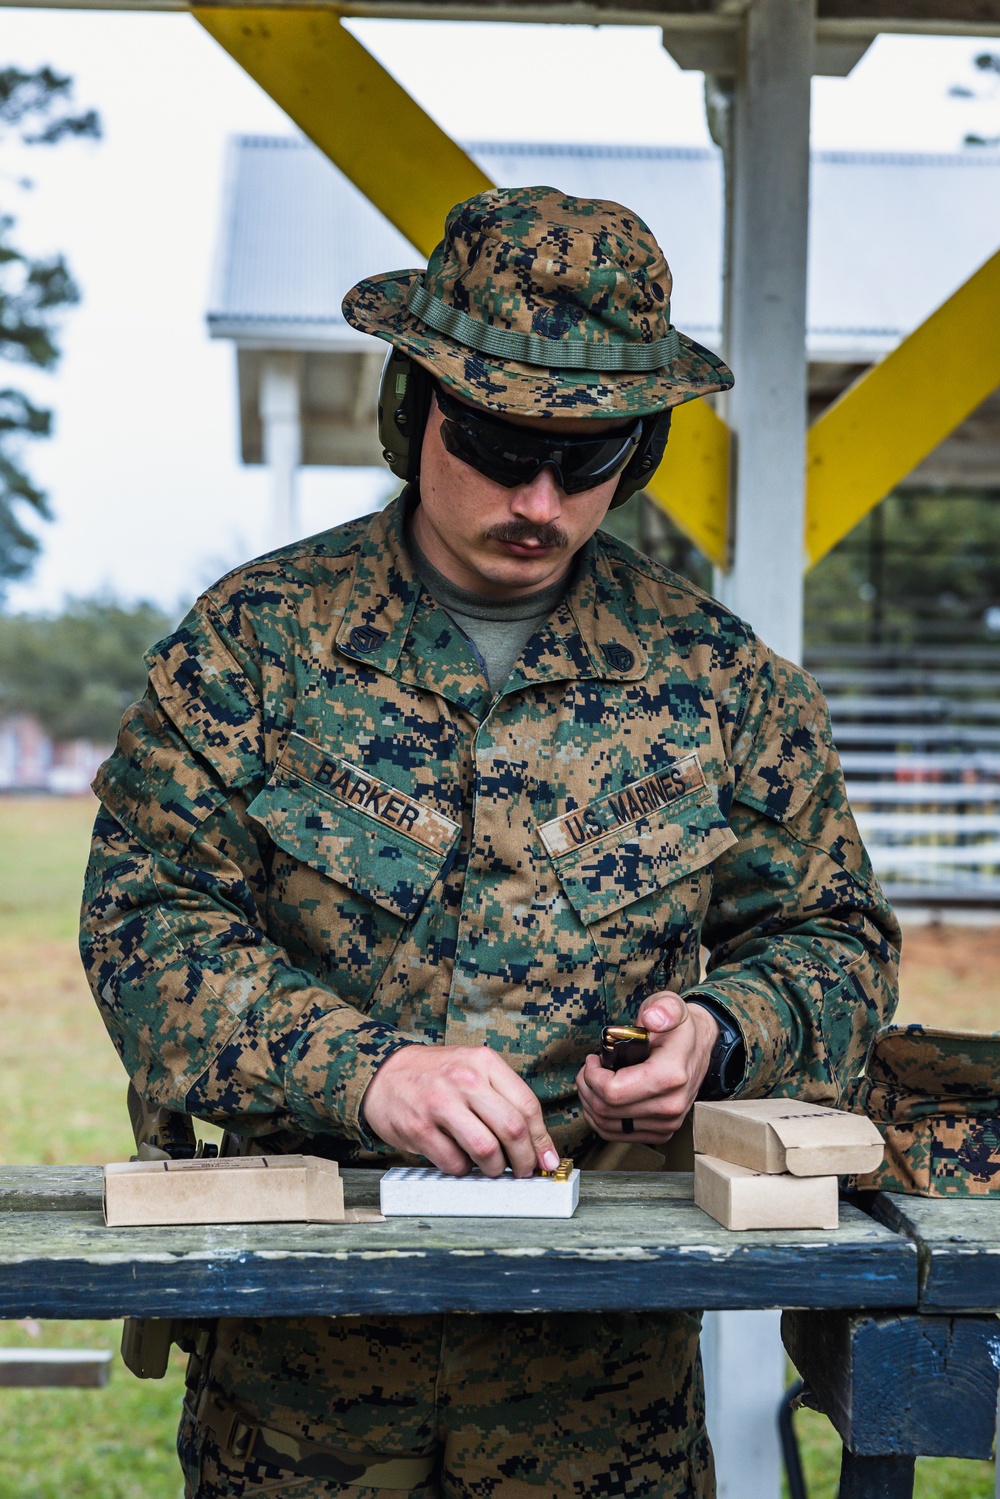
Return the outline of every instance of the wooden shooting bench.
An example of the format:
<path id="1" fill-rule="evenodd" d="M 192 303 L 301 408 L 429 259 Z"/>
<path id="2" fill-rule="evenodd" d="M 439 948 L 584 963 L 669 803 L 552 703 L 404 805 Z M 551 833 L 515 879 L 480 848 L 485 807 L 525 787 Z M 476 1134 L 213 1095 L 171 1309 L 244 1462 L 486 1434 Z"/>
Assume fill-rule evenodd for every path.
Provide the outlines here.
<path id="1" fill-rule="evenodd" d="M 842 1205 L 840 1230 L 726 1232 L 694 1206 L 688 1174 L 584 1174 L 578 1212 L 571 1220 L 392 1219 L 383 1223 L 335 1225 L 273 1224 L 111 1230 L 103 1225 L 99 1167 L 0 1167 L 0 1317 L 74 1318 L 347 1315 L 394 1313 L 785 1308 L 785 1343 L 802 1376 L 844 1440 L 841 1499 L 901 1499 L 912 1494 L 915 1455 L 990 1456 L 997 1400 L 1000 1288 L 1000 1201 L 928 1201 L 881 1196 Z M 347 1206 L 377 1206 L 379 1172 L 345 1171 Z"/>

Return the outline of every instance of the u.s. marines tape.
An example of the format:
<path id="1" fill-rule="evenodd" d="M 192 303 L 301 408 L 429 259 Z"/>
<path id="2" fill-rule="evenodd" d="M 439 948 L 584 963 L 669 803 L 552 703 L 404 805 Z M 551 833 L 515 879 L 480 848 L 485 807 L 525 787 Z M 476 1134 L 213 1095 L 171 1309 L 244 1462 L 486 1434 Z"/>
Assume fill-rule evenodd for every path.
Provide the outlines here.
<path id="1" fill-rule="evenodd" d="M 673 762 L 664 768 L 631 783 L 614 793 L 609 793 L 578 810 L 573 810 L 547 822 L 539 828 L 539 834 L 550 856 L 555 857 L 593 842 L 611 832 L 628 827 L 704 785 L 705 778 L 696 752 Z"/>

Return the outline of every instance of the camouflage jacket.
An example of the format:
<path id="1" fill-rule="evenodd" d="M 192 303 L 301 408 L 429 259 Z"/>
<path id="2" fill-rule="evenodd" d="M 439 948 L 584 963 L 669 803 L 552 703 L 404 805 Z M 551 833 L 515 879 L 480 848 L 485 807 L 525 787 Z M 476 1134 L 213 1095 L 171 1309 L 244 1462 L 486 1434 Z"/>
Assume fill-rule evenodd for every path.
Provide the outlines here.
<path id="1" fill-rule="evenodd" d="M 367 1136 L 359 1104 L 375 1068 L 403 1043 L 491 1044 L 534 1088 L 561 1149 L 578 1148 L 587 1136 L 573 1079 L 604 1024 L 632 1019 L 643 997 L 660 986 L 711 994 L 737 1018 L 748 1047 L 743 1094 L 784 1093 L 834 1103 L 894 1006 L 898 930 L 873 875 L 847 803 L 824 702 L 813 680 L 776 657 L 720 604 L 600 531 L 582 551 L 567 595 L 523 652 L 500 693 L 492 695 L 470 642 L 420 586 L 402 540 L 403 498 L 380 515 L 340 527 L 237 569 L 202 597 L 175 633 L 149 652 L 149 693 L 125 715 L 117 747 L 94 783 L 101 801 L 85 892 L 82 950 L 94 993 L 125 1066 L 143 1095 L 251 1134 L 325 1135 L 345 1159 L 385 1149 Z"/>

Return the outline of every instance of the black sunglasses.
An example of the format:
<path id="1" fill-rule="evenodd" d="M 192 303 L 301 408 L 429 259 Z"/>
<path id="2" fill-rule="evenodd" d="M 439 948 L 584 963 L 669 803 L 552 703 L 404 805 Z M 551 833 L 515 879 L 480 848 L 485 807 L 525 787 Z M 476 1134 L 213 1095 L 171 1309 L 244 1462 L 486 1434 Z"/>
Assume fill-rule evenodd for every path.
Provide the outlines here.
<path id="1" fill-rule="evenodd" d="M 620 429 L 597 437 L 544 433 L 538 429 L 521 427 L 457 401 L 435 384 L 435 398 L 444 418 L 440 434 L 448 452 L 507 489 L 530 483 L 545 466 L 553 469 L 560 488 L 567 494 L 580 493 L 604 483 L 624 467 L 636 451 L 642 436 L 641 418 L 625 431 Z"/>

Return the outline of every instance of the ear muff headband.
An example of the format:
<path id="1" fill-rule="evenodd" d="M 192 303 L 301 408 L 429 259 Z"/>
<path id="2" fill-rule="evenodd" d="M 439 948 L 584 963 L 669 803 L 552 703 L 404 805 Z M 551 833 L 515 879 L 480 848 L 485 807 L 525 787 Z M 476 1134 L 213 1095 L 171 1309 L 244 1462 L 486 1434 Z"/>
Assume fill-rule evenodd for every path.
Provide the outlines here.
<path id="1" fill-rule="evenodd" d="M 385 461 L 396 476 L 407 483 L 418 483 L 420 453 L 434 382 L 430 373 L 399 348 L 391 347 L 383 368 L 378 397 L 378 433 Z M 622 505 L 649 481 L 662 459 L 669 433 L 672 411 L 667 409 L 642 418 L 643 433 L 636 451 L 622 473 L 611 502 L 611 509 Z"/>

